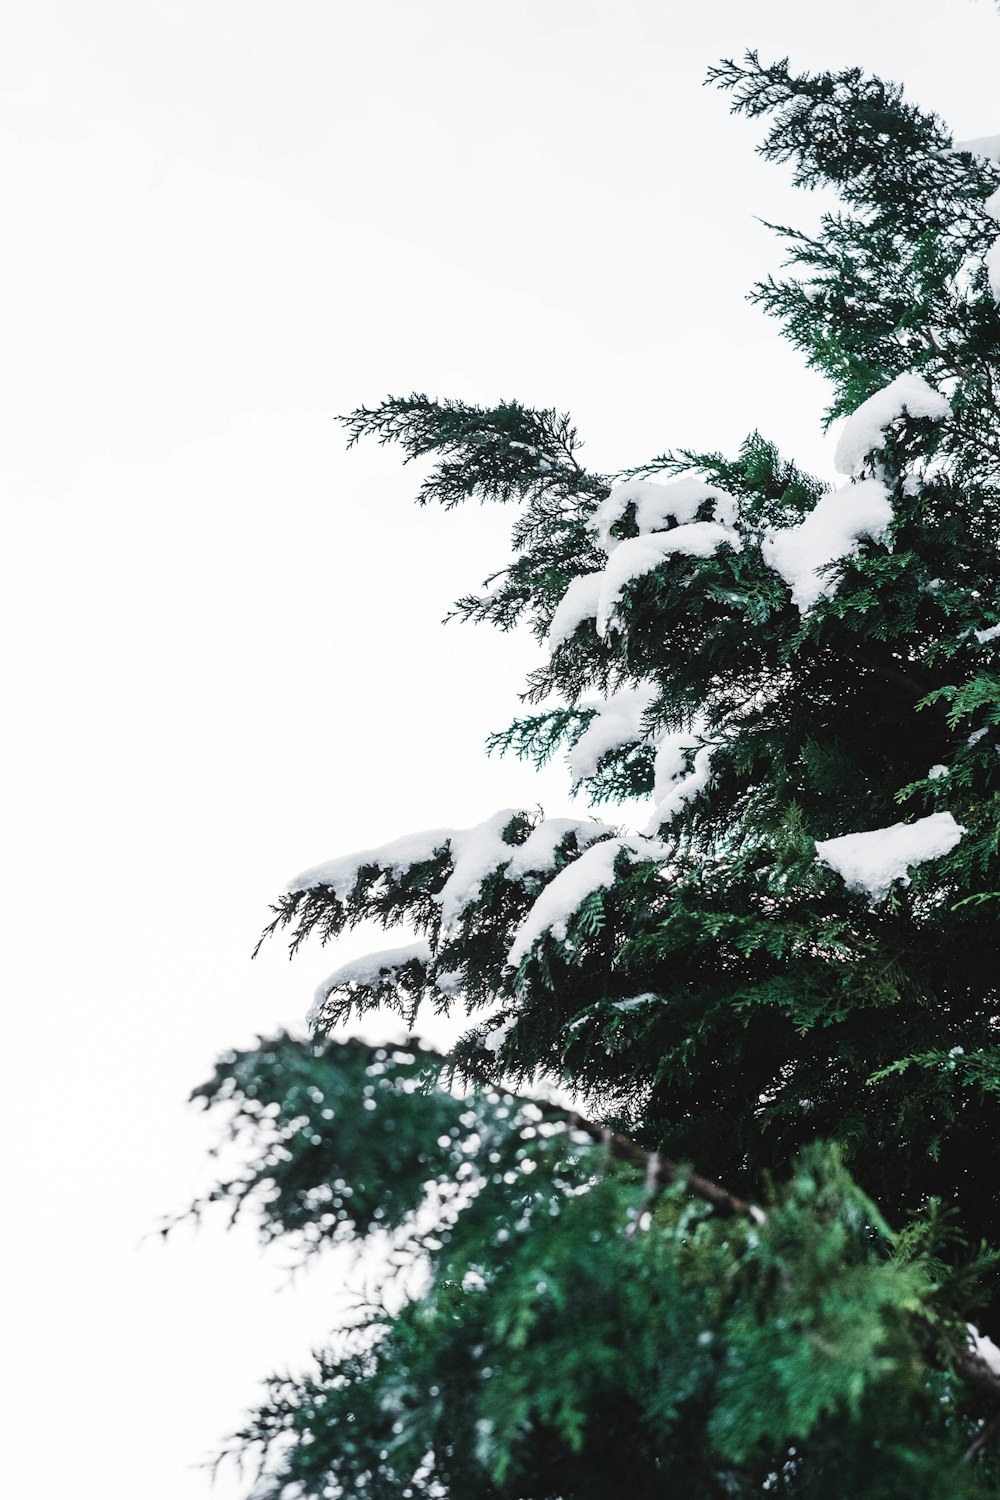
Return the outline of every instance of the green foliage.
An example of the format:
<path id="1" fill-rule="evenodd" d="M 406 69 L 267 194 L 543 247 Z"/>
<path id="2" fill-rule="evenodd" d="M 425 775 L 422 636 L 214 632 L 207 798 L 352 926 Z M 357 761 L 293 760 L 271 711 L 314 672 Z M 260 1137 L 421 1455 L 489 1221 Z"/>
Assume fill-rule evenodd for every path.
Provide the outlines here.
<path id="1" fill-rule="evenodd" d="M 997 456 L 998 412 L 994 362 L 1000 333 L 1000 310 L 988 287 L 982 259 L 996 232 L 982 205 L 998 185 L 996 166 L 953 149 L 951 135 L 939 119 L 907 103 L 900 88 L 852 69 L 835 74 L 793 76 L 784 61 L 764 67 L 752 52 L 741 65 L 729 61 L 710 71 L 710 79 L 733 94 L 735 109 L 752 117 L 773 116 L 760 152 L 767 160 L 792 163 L 795 182 L 808 188 L 832 185 L 853 213 L 826 213 L 817 237 L 779 228 L 789 244 L 789 263 L 805 272 L 801 279 L 770 279 L 755 290 L 759 301 L 784 322 L 791 341 L 835 384 L 837 394 L 829 418 L 844 415 L 902 371 L 920 372 L 932 383 L 955 382 L 950 448 L 963 469 L 981 467 L 983 450 Z"/>
<path id="2" fill-rule="evenodd" d="M 802 77 L 751 56 L 712 72 L 741 112 L 771 120 L 761 150 L 807 187 L 832 186 L 844 204 L 810 237 L 784 229 L 793 274 L 754 293 L 834 388 L 830 418 L 851 412 L 901 374 L 920 376 L 948 401 L 944 415 L 890 414 L 857 474 L 879 485 L 892 519 L 827 559 L 814 603 L 799 603 L 775 561 L 781 540 L 835 498 L 755 432 L 734 457 L 679 449 L 614 477 L 586 472 L 573 426 L 555 411 L 398 396 L 346 418 L 352 442 L 371 436 L 425 462 L 419 501 L 509 501 L 515 509 L 510 564 L 455 606 L 462 618 L 530 629 L 546 652 L 525 686 L 528 711 L 489 743 L 540 764 L 575 750 L 580 790 L 596 804 L 651 798 L 647 832 L 514 809 L 483 825 L 367 851 L 304 876 L 277 902 L 268 932 L 324 942 L 371 918 L 420 941 L 331 980 L 309 1044 L 282 1037 L 226 1059 L 197 1097 L 229 1108 L 243 1166 L 208 1195 L 310 1249 L 330 1239 L 373 1245 L 404 1277 L 302 1375 L 275 1379 L 234 1447 L 261 1451 L 260 1500 L 344 1496 L 604 1500 L 613 1495 L 972 1498 L 1000 1493 L 1000 1460 L 993 1445 L 1000 1376 L 970 1345 L 967 1323 L 1000 1340 L 999 1075 L 995 902 L 1000 891 L 1000 461 L 1000 311 L 985 262 L 999 229 L 983 206 L 1000 181 L 996 165 L 954 149 L 942 123 L 858 70 Z M 948 813 L 958 840 L 880 886 L 848 885 L 816 847 L 827 840 L 913 822 Z M 446 1053 L 322 1041 L 335 1025 L 388 1006 L 417 1028 L 426 1008 L 463 1017 L 465 1030 Z M 515 1094 L 542 1081 L 568 1088 L 603 1130 Z"/>
<path id="3" fill-rule="evenodd" d="M 939 1346 L 955 1336 L 936 1305 L 947 1266 L 935 1254 L 949 1229 L 933 1211 L 896 1237 L 848 1175 L 835 1148 L 809 1148 L 789 1185 L 772 1192 L 761 1223 L 721 1218 L 687 1196 L 685 1180 L 651 1200 L 640 1171 L 608 1162 L 601 1148 L 548 1108 L 499 1093 L 463 1099 L 413 1089 L 431 1058 L 354 1043 L 325 1049 L 278 1038 L 228 1063 L 196 1094 L 213 1106 L 267 1109 L 291 1161 L 310 1152 L 312 1179 L 336 1183 L 358 1233 L 390 1229 L 395 1263 L 412 1266 L 416 1251 L 424 1256 L 423 1288 L 396 1312 L 376 1303 L 304 1377 L 275 1379 L 236 1443 L 277 1455 L 254 1494 L 277 1500 L 293 1482 L 310 1494 L 497 1496 L 658 1496 L 666 1483 L 690 1496 L 767 1493 L 892 1495 L 907 1481 L 925 1496 L 988 1494 L 978 1474 L 958 1462 L 955 1433 L 975 1431 Z M 322 1226 L 312 1207 L 296 1226 L 296 1167 L 249 1189 L 265 1235 L 295 1229 L 310 1248 L 344 1226 Z M 407 1150 L 420 1158 L 424 1200 L 407 1204 L 392 1194 Z M 337 1103 L 360 1092 L 368 1105 L 338 1135 Z M 385 1182 L 384 1214 L 371 1213 L 364 1177 Z M 811 1484 L 805 1456 L 817 1453 L 824 1488 Z"/>

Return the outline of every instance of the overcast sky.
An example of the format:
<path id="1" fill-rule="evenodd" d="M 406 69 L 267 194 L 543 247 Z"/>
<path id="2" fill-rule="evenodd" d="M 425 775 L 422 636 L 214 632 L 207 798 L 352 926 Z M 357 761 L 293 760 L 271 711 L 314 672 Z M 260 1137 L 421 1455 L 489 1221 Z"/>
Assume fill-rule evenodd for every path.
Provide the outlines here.
<path id="1" fill-rule="evenodd" d="M 900 80 L 965 138 L 1000 132 L 1000 20 L 989 0 L 712 0 L 508 0 L 503 6 L 453 0 L 34 0 L 8 11 L 0 54 L 0 361 L 4 756 L 7 1276 L 14 1335 L 5 1337 L 6 1493 L 41 1500 L 206 1500 L 208 1477 L 192 1466 L 234 1425 L 271 1368 L 299 1364 L 336 1318 L 344 1267 L 333 1260 L 288 1287 L 287 1255 L 261 1256 L 249 1234 L 185 1233 L 165 1247 L 141 1238 L 208 1182 L 207 1129 L 182 1103 L 219 1051 L 279 1025 L 297 1028 L 333 953 L 248 957 L 271 901 L 297 869 L 420 827 L 472 822 L 512 803 L 565 811 L 565 779 L 483 757 L 484 735 L 512 717 L 531 642 L 438 623 L 451 602 L 504 560 L 504 514 L 418 512 L 397 454 L 368 445 L 347 455 L 333 414 L 411 388 L 483 401 L 510 396 L 572 410 L 598 470 L 642 462 L 671 445 L 732 448 L 756 427 L 812 468 L 833 474 L 819 422 L 824 391 L 743 294 L 780 256 L 758 218 L 810 224 L 818 206 L 752 154 L 759 128 L 729 118 L 725 98 L 701 86 L 707 65 L 750 46 L 808 69 L 856 63 Z M 219 1500 L 246 1493 L 229 1472 L 216 1485 Z"/>

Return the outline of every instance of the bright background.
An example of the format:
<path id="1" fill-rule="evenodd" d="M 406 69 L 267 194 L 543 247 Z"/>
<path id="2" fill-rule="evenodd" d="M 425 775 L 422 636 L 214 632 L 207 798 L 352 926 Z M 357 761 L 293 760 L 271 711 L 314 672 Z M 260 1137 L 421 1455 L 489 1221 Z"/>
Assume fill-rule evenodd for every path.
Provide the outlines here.
<path id="1" fill-rule="evenodd" d="M 450 603 L 504 560 L 503 513 L 419 513 L 395 450 L 345 450 L 334 413 L 413 389 L 483 401 L 509 396 L 572 411 L 598 470 L 644 461 L 670 445 L 732 448 L 755 426 L 821 473 L 832 469 L 818 423 L 824 391 L 743 294 L 779 262 L 778 245 L 754 218 L 810 224 L 818 206 L 752 154 L 758 128 L 729 118 L 725 98 L 701 85 L 708 64 L 750 46 L 808 69 L 858 64 L 902 81 L 965 138 L 1000 132 L 1000 20 L 988 0 L 712 0 L 507 0 L 502 6 L 457 0 L 32 0 L 6 15 L 0 61 L 0 374 L 4 753 L 5 1083 L 5 1493 L 40 1500 L 204 1500 L 209 1480 L 195 1465 L 236 1422 L 270 1369 L 299 1365 L 337 1317 L 345 1266 L 335 1258 L 289 1282 L 287 1252 L 262 1257 L 249 1233 L 183 1232 L 163 1248 L 150 1231 L 209 1181 L 208 1128 L 182 1102 L 222 1049 L 279 1025 L 297 1027 L 333 954 L 305 953 L 290 967 L 277 942 L 252 966 L 248 957 L 271 900 L 300 867 L 422 827 L 472 822 L 509 803 L 563 810 L 564 778 L 484 759 L 483 737 L 511 717 L 531 642 L 438 623 Z M 247 1489 L 227 1470 L 213 1493 L 226 1500 Z"/>

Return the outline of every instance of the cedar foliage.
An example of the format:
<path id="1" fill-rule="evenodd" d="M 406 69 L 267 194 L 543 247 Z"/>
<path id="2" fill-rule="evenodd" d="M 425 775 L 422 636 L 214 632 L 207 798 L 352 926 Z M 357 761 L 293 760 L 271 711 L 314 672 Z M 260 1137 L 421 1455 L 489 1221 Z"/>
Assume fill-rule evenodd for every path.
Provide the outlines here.
<path id="1" fill-rule="evenodd" d="M 565 1500 L 635 1497 L 978 1497 L 1000 1494 L 1000 1378 L 969 1344 L 968 1323 L 999 1339 L 1000 1066 L 995 918 L 1000 889 L 1000 673 L 990 629 L 1000 621 L 1000 308 L 985 264 L 999 229 L 984 207 L 1000 180 L 994 164 L 953 148 L 946 126 L 859 70 L 803 77 L 751 55 L 712 70 L 736 110 L 769 122 L 761 150 L 804 186 L 833 185 L 842 203 L 813 236 L 784 228 L 789 270 L 753 292 L 834 391 L 829 419 L 847 415 L 902 373 L 919 375 L 949 400 L 947 418 L 897 417 L 864 462 L 891 500 L 892 524 L 828 566 L 818 602 L 801 611 L 769 558 L 765 537 L 802 523 L 825 489 L 754 433 L 735 455 L 678 451 L 617 477 L 587 472 L 569 418 L 506 401 L 490 409 L 412 394 L 347 417 L 351 443 L 372 437 L 425 461 L 421 503 L 488 500 L 513 506 L 513 561 L 455 608 L 467 620 L 528 625 L 543 646 L 566 590 L 640 532 L 639 490 L 616 490 L 622 480 L 698 475 L 707 487 L 694 524 L 736 513 L 731 539 L 702 554 L 672 550 L 625 582 L 606 622 L 584 612 L 529 678 L 526 713 L 491 743 L 540 764 L 576 747 L 579 786 L 598 804 L 655 795 L 658 741 L 683 733 L 669 810 L 645 838 L 583 821 L 552 826 L 515 809 L 488 825 L 493 855 L 468 876 L 469 837 L 452 833 L 359 856 L 295 883 L 277 904 L 269 931 L 325 940 L 372 916 L 422 939 L 321 996 L 309 1042 L 282 1035 L 224 1059 L 196 1097 L 228 1111 L 245 1165 L 209 1195 L 306 1248 L 373 1237 L 413 1295 L 374 1301 L 299 1374 L 274 1378 L 232 1446 L 261 1460 L 254 1496 Z M 883 896 L 852 888 L 817 855 L 816 841 L 949 811 L 965 831 L 949 854 L 917 864 Z M 418 1029 L 425 1007 L 468 1014 L 467 1029 L 451 1051 L 327 1041 L 332 1026 L 384 1006 Z M 607 876 L 507 962 L 516 934 L 564 871 L 603 859 Z M 579 759 L 607 698 L 641 692 L 632 731 Z M 587 1120 L 525 1096 L 538 1075 L 571 1087 Z"/>

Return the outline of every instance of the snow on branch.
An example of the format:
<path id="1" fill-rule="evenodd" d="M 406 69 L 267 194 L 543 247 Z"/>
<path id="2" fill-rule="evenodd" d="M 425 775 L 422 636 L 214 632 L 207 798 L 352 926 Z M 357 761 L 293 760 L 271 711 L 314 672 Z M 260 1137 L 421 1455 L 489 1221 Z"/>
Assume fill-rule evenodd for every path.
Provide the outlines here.
<path id="1" fill-rule="evenodd" d="M 948 399 L 933 388 L 919 375 L 904 372 L 861 404 L 846 421 L 835 450 L 834 463 L 838 473 L 849 475 L 856 474 L 868 456 L 883 446 L 886 430 L 903 417 L 943 420 L 950 415 L 951 409 Z"/>
<path id="2" fill-rule="evenodd" d="M 909 885 L 908 868 L 942 856 L 955 848 L 966 830 L 958 824 L 950 812 L 937 812 L 910 824 L 900 823 L 886 827 L 815 842 L 819 859 L 842 876 L 849 888 L 867 892 L 876 899 L 884 899 L 895 879 Z"/>
<path id="3" fill-rule="evenodd" d="M 711 778 L 711 763 L 714 745 L 703 743 L 701 736 L 704 725 L 697 723 L 690 728 L 666 735 L 658 746 L 654 769 L 654 793 L 655 811 L 645 831 L 651 835 L 675 817 L 687 803 L 693 800 L 706 788 Z M 688 751 L 695 751 L 690 768 L 688 762 Z"/>
<path id="4" fill-rule="evenodd" d="M 461 836 L 459 831 L 452 829 L 435 829 L 402 836 L 384 845 L 338 857 L 307 869 L 288 882 L 287 893 L 293 894 L 323 887 L 327 888 L 342 902 L 357 883 L 360 872 L 367 868 L 376 868 L 399 876 L 416 864 L 432 860 L 436 854 L 448 848 L 452 839 Z"/>
<path id="5" fill-rule="evenodd" d="M 603 699 L 581 701 L 579 708 L 596 710 L 585 730 L 570 751 L 569 762 L 573 783 L 577 784 L 595 773 L 603 756 L 623 746 L 648 741 L 654 736 L 644 727 L 644 720 L 657 696 L 655 685 L 646 684 L 638 687 L 622 689 Z"/>
<path id="6" fill-rule="evenodd" d="M 622 541 L 612 535 L 612 527 L 624 518 L 630 506 L 634 508 L 634 523 L 640 535 L 664 530 L 669 522 L 679 525 L 694 523 L 703 507 L 711 513 L 701 519 L 711 519 L 728 528 L 736 524 L 738 504 L 732 495 L 693 476 L 683 476 L 667 484 L 635 479 L 616 485 L 595 511 L 590 524 L 602 549 L 609 555 Z"/>
<path id="7" fill-rule="evenodd" d="M 516 968 L 543 934 L 550 933 L 559 941 L 565 939 L 570 919 L 589 896 L 614 884 L 616 863 L 620 854 L 635 860 L 656 860 L 666 858 L 669 852 L 663 844 L 639 835 L 607 839 L 592 846 L 578 859 L 560 871 L 538 896 L 517 933 L 508 955 L 508 963 Z"/>
<path id="8" fill-rule="evenodd" d="M 862 479 L 822 496 L 810 513 L 796 526 L 766 531 L 761 545 L 764 559 L 785 580 L 792 592 L 792 601 L 804 615 L 819 599 L 834 593 L 835 581 L 830 575 L 832 565 L 856 554 L 862 538 L 883 539 L 893 518 L 893 512 L 885 486 L 875 479 Z"/>
<path id="9" fill-rule="evenodd" d="M 519 821 L 530 822 L 530 813 L 510 808 L 501 810 L 479 824 L 467 829 L 436 829 L 405 836 L 379 847 L 356 852 L 308 869 L 290 881 L 286 891 L 291 895 L 325 889 L 342 903 L 348 899 L 365 871 L 374 871 L 400 878 L 416 866 L 447 856 L 451 869 L 438 890 L 429 893 L 440 908 L 442 927 L 451 927 L 481 894 L 484 881 L 503 870 L 514 880 L 529 874 L 545 875 L 556 868 L 558 848 L 572 835 L 581 850 L 613 833 L 612 827 L 597 820 L 565 818 L 542 820 L 519 842 L 507 838 Z"/>
<path id="10" fill-rule="evenodd" d="M 432 948 L 426 940 L 417 941 L 350 960 L 341 965 L 322 981 L 315 991 L 313 1003 L 307 1015 L 307 1025 L 312 1032 L 322 1020 L 324 1010 L 332 992 L 343 987 L 358 986 L 371 989 L 392 987 L 398 983 L 403 970 L 424 969 L 432 962 Z"/>
<path id="11" fill-rule="evenodd" d="M 687 475 L 668 484 L 633 479 L 615 486 L 595 510 L 589 524 L 609 559 L 604 569 L 576 576 L 568 586 L 553 615 L 546 643 L 551 652 L 570 638 L 585 619 L 596 619 L 598 633 L 605 636 L 625 584 L 658 568 L 671 556 L 680 555 L 702 558 L 711 557 L 725 544 L 735 551 L 742 550 L 742 539 L 734 527 L 739 510 L 734 496 L 699 479 Z M 611 530 L 631 512 L 638 535 L 620 539 Z"/>
<path id="12" fill-rule="evenodd" d="M 570 583 L 562 597 L 552 618 L 546 642 L 547 649 L 551 652 L 571 638 L 580 624 L 585 620 L 595 618 L 600 606 L 600 599 L 604 578 L 603 570 L 576 576 Z"/>
<path id="13" fill-rule="evenodd" d="M 604 637 L 612 624 L 622 592 L 628 583 L 655 570 L 674 554 L 707 559 L 725 545 L 737 552 L 742 550 L 742 539 L 733 529 L 713 521 L 694 521 L 665 532 L 650 533 L 625 540 L 613 551 L 603 572 L 597 611 L 597 632 Z"/>

